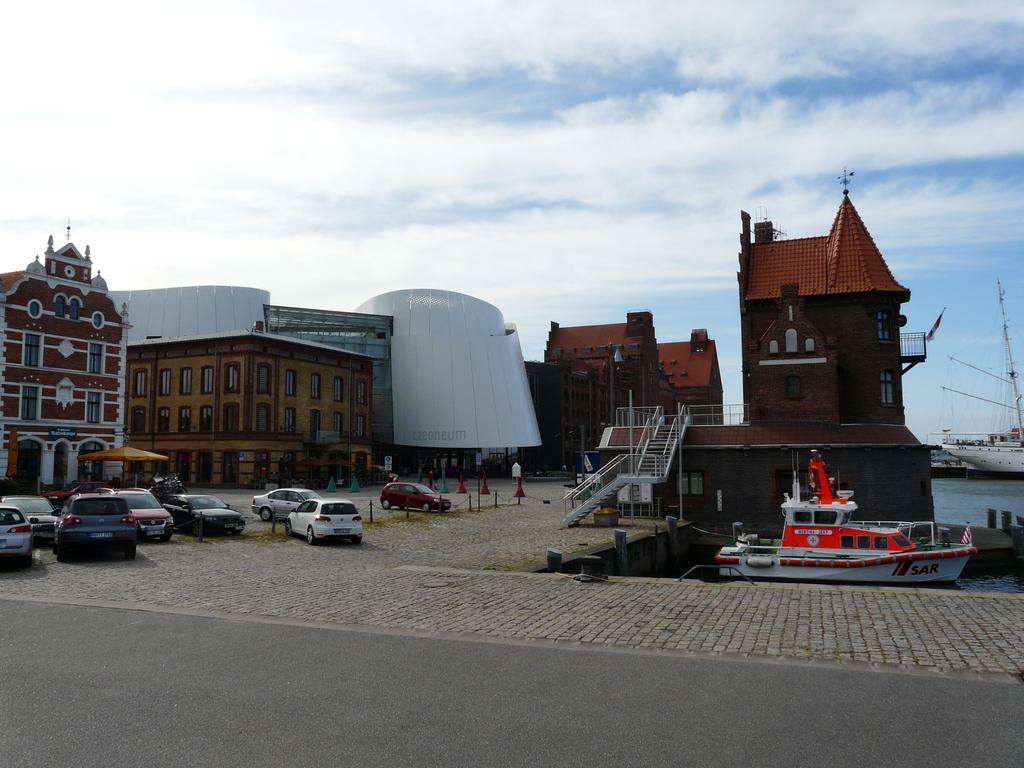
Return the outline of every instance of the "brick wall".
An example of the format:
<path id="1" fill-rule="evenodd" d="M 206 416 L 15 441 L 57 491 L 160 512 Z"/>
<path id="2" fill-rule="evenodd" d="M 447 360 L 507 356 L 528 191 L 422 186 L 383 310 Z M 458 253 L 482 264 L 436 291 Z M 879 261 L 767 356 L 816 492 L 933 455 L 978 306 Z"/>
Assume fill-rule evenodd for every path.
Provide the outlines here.
<path id="1" fill-rule="evenodd" d="M 734 521 L 743 521 L 748 531 L 781 532 L 781 493 L 790 491 L 793 451 L 774 447 L 752 448 L 684 448 L 682 452 L 683 471 L 703 472 L 703 495 L 683 497 L 682 512 L 684 518 L 709 529 L 728 531 Z M 932 520 L 934 511 L 931 493 L 930 458 L 928 446 L 886 447 L 836 447 L 823 452 L 824 459 L 838 476 L 841 486 L 853 489 L 858 508 L 856 520 Z M 677 474 L 674 466 L 672 479 L 662 487 L 664 494 L 663 504 L 670 508 L 678 504 L 675 486 Z M 809 449 L 798 449 L 796 453 L 799 478 L 805 479 Z M 722 512 L 718 511 L 718 491 L 722 494 Z"/>

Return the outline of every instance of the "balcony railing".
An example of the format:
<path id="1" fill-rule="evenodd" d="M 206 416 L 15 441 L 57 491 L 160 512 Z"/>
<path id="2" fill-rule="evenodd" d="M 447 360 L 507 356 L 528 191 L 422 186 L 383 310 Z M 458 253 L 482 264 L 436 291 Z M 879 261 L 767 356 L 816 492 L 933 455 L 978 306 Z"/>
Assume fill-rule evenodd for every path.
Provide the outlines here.
<path id="1" fill-rule="evenodd" d="M 748 406 L 744 404 L 729 404 L 725 405 L 699 405 L 687 406 L 691 419 L 691 426 L 695 427 L 706 426 L 743 425 L 749 423 L 748 412 Z"/>
<path id="2" fill-rule="evenodd" d="M 901 360 L 904 362 L 921 362 L 927 357 L 927 345 L 926 334 L 922 332 L 917 332 L 913 333 L 900 333 L 900 344 Z"/>

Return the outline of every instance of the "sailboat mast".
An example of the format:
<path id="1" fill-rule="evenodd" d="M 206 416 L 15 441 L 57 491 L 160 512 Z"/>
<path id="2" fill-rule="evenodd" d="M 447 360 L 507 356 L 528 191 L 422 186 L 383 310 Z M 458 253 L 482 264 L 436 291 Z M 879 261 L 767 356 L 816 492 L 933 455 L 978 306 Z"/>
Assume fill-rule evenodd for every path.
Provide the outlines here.
<path id="1" fill-rule="evenodd" d="M 1000 307 L 1003 324 L 1003 333 L 1008 362 L 1008 375 L 1011 383 L 1017 419 L 1018 439 L 1024 446 L 1024 421 L 1022 421 L 1021 397 L 1017 380 L 1017 373 L 1014 364 L 1008 331 L 1008 324 L 1006 318 L 1004 300 L 1005 291 L 1002 287 L 1001 282 L 997 279 Z"/>

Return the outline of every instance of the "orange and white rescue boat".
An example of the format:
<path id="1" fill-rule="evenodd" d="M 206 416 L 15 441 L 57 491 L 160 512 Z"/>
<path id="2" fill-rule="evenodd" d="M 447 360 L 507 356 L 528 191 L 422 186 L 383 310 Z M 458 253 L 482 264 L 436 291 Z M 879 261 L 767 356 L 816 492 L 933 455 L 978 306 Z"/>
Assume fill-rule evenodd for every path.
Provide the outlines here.
<path id="1" fill-rule="evenodd" d="M 971 543 L 970 527 L 965 530 L 963 542 L 950 543 L 948 534 L 937 537 L 935 524 L 931 522 L 851 521 L 858 505 L 852 500 L 853 491 L 834 491 L 825 467 L 817 451 L 811 451 L 808 476 L 812 497 L 805 501 L 801 499 L 799 482 L 794 481 L 793 496 L 786 494 L 782 507 L 784 522 L 782 539 L 763 540 L 751 535 L 740 535 L 732 545 L 721 548 L 714 558 L 724 576 L 740 574 L 752 579 L 807 581 L 890 583 L 949 582 L 959 577 L 969 557 L 978 551 Z"/>

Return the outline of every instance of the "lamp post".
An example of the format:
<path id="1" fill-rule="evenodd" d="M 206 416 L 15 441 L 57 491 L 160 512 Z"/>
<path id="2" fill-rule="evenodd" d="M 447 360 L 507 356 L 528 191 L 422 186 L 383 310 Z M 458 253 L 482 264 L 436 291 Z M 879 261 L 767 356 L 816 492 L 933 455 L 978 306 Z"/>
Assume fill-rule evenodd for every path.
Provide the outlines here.
<path id="1" fill-rule="evenodd" d="M 615 394 L 614 375 L 616 365 L 622 363 L 624 359 L 622 354 L 620 345 L 613 345 L 609 342 L 609 347 L 611 351 L 609 366 L 609 406 L 610 412 L 609 423 L 613 428 L 615 425 Z"/>

